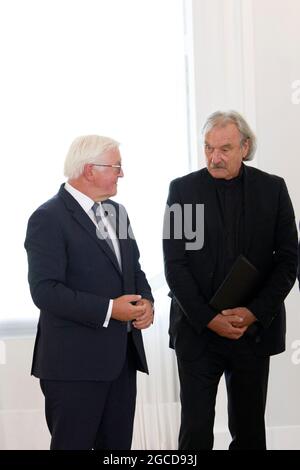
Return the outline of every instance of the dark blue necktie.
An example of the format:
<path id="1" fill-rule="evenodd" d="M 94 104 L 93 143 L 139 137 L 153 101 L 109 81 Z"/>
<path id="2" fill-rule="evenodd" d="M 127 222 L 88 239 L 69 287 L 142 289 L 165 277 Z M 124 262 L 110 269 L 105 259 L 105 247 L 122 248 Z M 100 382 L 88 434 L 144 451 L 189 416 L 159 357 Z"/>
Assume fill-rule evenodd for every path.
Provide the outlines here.
<path id="1" fill-rule="evenodd" d="M 116 255 L 115 250 L 113 244 L 106 226 L 103 221 L 100 210 L 100 206 L 99 203 L 94 203 L 92 207 L 92 210 L 95 216 L 96 222 L 98 226 L 99 230 L 97 232 L 98 237 L 105 240 L 116 257 Z"/>

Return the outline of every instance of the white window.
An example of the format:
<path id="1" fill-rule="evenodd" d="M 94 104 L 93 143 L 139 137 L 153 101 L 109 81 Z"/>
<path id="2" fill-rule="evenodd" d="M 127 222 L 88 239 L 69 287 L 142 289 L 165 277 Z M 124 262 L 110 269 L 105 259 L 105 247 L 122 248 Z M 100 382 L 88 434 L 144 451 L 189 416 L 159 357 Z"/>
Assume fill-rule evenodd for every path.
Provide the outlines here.
<path id="1" fill-rule="evenodd" d="M 70 143 L 76 136 L 89 133 L 108 135 L 121 142 L 125 176 L 119 185 L 119 195 L 115 198 L 127 207 L 140 249 L 143 268 L 155 287 L 163 283 L 161 244 L 162 218 L 170 180 L 188 171 L 184 52 L 183 11 L 182 0 L 12 0 L 0 2 L 0 51 L 1 61 L 0 112 L 1 134 L 1 237 L 0 251 L 1 269 L 1 292 L 0 321 L 20 321 L 38 319 L 38 312 L 31 301 L 27 280 L 27 260 L 23 245 L 27 221 L 33 210 L 55 194 L 63 180 L 63 162 Z"/>

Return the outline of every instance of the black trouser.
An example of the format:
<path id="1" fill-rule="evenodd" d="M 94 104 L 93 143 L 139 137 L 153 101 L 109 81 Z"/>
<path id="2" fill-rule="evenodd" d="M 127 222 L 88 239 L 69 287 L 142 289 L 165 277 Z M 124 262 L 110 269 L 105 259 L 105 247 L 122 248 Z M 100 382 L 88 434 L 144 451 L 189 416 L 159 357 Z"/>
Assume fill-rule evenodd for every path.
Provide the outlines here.
<path id="1" fill-rule="evenodd" d="M 264 413 L 266 402 L 269 367 L 269 357 L 258 357 L 252 351 L 245 338 L 237 341 L 224 339 L 216 336 L 208 345 L 203 354 L 196 361 L 184 361 L 178 357 L 178 366 L 181 389 L 181 425 L 179 437 L 179 450 L 212 450 L 214 441 L 213 430 L 214 425 L 216 396 L 220 378 L 225 372 L 228 400 L 228 420 L 229 428 L 232 438 L 230 449 L 266 449 Z"/>
<path id="2" fill-rule="evenodd" d="M 130 449 L 132 438 L 136 396 L 136 368 L 133 347 L 131 343 L 131 335 L 129 332 L 128 351 L 126 361 L 120 374 L 115 380 L 106 382 L 102 381 L 71 381 L 41 380 L 40 384 L 45 397 L 46 418 L 51 437 L 51 449 L 61 450 L 118 449 Z M 98 360 L 105 360 L 104 357 Z"/>

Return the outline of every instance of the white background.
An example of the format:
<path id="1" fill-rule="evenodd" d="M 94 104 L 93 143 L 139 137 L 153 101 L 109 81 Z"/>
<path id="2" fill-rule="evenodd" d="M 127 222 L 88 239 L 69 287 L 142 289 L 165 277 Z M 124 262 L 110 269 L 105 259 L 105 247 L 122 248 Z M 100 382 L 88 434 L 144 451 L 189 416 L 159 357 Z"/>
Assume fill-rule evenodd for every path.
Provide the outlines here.
<path id="1" fill-rule="evenodd" d="M 184 70 L 183 6 L 181 0 L 29 0 L 0 0 L 0 42 L 1 74 L 0 78 L 1 178 L 0 193 L 2 225 L 0 234 L 1 286 L 0 320 L 8 320 L 38 318 L 30 297 L 27 282 L 27 262 L 23 245 L 28 217 L 36 207 L 54 195 L 63 181 L 63 162 L 71 141 L 79 135 L 88 134 L 107 135 L 121 142 L 125 178 L 120 180 L 118 200 L 127 207 L 137 239 L 141 246 L 143 265 L 150 279 L 159 276 L 162 271 L 161 246 L 161 226 L 168 185 L 171 179 L 187 171 L 186 112 Z"/>

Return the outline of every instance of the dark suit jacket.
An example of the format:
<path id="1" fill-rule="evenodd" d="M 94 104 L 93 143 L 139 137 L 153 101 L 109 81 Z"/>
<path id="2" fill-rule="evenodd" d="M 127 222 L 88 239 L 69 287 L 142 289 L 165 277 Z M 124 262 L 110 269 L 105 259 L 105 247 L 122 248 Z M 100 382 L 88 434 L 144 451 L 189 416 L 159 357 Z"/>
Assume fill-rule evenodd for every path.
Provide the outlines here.
<path id="1" fill-rule="evenodd" d="M 300 288 L 300 241 L 299 239 L 298 248 L 298 268 L 297 272 L 299 285 L 299 290 Z"/>
<path id="2" fill-rule="evenodd" d="M 258 333 L 250 340 L 257 354 L 270 355 L 279 353 L 285 349 L 285 311 L 283 301 L 295 282 L 297 265 L 297 232 L 292 205 L 283 179 L 244 165 L 244 210 L 245 232 L 244 237 L 245 255 L 260 271 L 262 278 L 260 288 L 247 306 L 258 319 Z M 214 275 L 216 262 L 215 247 L 219 246 L 223 232 L 219 213 L 215 185 L 213 179 L 205 168 L 171 182 L 168 200 L 169 207 L 175 203 L 193 205 L 193 224 L 195 224 L 195 204 L 204 204 L 204 247 L 196 251 L 185 251 L 185 239 L 164 239 L 165 275 L 171 291 L 172 300 L 170 318 L 170 337 L 171 347 L 175 347 L 176 353 L 184 359 L 191 360 L 199 356 L 207 343 L 214 335 L 206 326 L 217 313 L 209 306 L 209 302 L 215 291 Z"/>
<path id="3" fill-rule="evenodd" d="M 109 300 L 125 294 L 139 294 L 152 301 L 151 290 L 139 263 L 139 252 L 135 239 L 119 239 L 122 262 L 122 273 L 114 255 L 106 242 L 97 237 L 95 225 L 74 198 L 66 191 L 62 185 L 57 195 L 38 208 L 29 219 L 25 244 L 28 256 L 30 289 L 33 300 L 40 310 L 40 315 L 34 352 L 32 374 L 43 379 L 66 380 L 112 380 L 118 376 L 125 361 L 127 341 L 127 323 L 111 319 L 107 328 L 103 327 L 109 304 Z M 141 332 L 132 328 L 133 339 L 138 355 L 138 370 L 148 372 Z M 129 223 L 125 209 L 113 201 L 105 201 L 111 203 L 117 215 L 115 228 L 118 234 Z"/>

